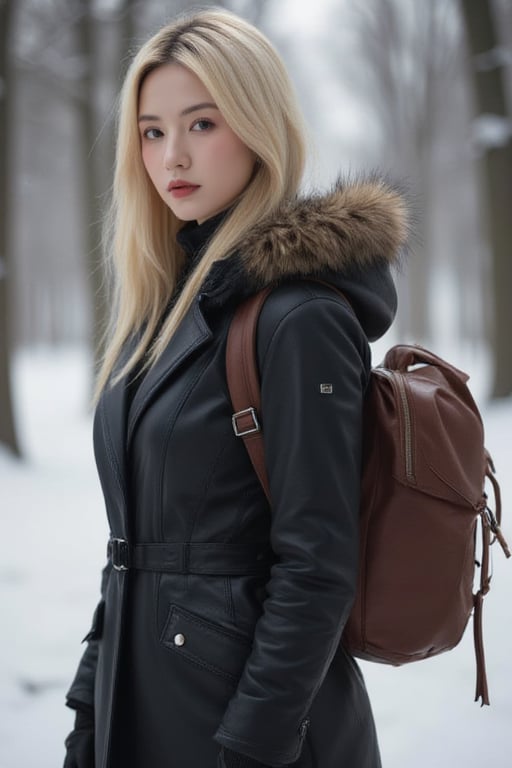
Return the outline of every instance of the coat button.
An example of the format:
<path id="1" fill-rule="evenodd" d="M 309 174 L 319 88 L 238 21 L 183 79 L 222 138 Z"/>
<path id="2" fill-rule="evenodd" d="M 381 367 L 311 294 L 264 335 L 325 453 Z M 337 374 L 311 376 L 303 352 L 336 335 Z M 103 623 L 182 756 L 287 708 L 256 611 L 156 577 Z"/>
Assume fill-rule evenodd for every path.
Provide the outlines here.
<path id="1" fill-rule="evenodd" d="M 183 634 L 179 633 L 174 636 L 173 640 L 175 645 L 178 646 L 183 646 L 185 643 L 185 637 Z"/>

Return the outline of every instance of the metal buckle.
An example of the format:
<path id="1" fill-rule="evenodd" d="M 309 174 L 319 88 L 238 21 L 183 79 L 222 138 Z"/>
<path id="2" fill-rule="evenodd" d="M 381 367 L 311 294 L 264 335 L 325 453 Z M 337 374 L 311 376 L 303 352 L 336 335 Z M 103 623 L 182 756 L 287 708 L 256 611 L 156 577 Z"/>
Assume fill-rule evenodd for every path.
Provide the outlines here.
<path id="1" fill-rule="evenodd" d="M 129 568 L 129 544 L 125 539 L 117 538 L 110 538 L 110 556 L 113 568 L 117 571 L 127 571 Z"/>
<path id="2" fill-rule="evenodd" d="M 233 414 L 232 419 L 232 423 L 234 434 L 238 437 L 243 437 L 243 436 L 261 431 L 261 428 L 257 418 L 255 408 L 251 407 Z M 248 428 L 244 430 L 239 430 L 237 422 L 238 418 L 246 415 L 251 415 L 253 422 L 253 426 Z"/>

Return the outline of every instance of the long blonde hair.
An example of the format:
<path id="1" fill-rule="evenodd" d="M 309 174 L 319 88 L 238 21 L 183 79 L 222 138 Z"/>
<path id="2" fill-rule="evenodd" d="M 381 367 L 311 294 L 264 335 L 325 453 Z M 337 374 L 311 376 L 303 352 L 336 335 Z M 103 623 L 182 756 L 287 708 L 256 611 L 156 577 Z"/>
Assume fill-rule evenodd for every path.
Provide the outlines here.
<path id="1" fill-rule="evenodd" d="M 190 307 L 213 262 L 233 254 L 237 243 L 256 222 L 273 211 L 281 202 L 297 194 L 304 167 L 305 143 L 302 118 L 284 64 L 268 40 L 253 26 L 231 13 L 215 9 L 202 11 L 179 19 L 163 28 L 141 47 L 127 73 L 120 97 L 117 146 L 111 211 L 108 221 L 108 251 L 113 267 L 114 301 L 105 354 L 98 376 L 96 395 L 100 394 L 111 376 L 113 384 L 131 370 L 144 355 L 156 331 L 159 320 L 175 289 L 185 257 L 175 238 L 182 224 L 157 194 L 143 166 L 137 122 L 139 93 L 144 78 L 157 67 L 173 62 L 185 66 L 201 80 L 231 128 L 259 159 L 251 181 L 212 239 L 149 350 L 144 367 L 151 366 L 163 351 Z M 141 333 L 132 355 L 121 367 L 118 362 L 124 343 L 137 331 Z"/>

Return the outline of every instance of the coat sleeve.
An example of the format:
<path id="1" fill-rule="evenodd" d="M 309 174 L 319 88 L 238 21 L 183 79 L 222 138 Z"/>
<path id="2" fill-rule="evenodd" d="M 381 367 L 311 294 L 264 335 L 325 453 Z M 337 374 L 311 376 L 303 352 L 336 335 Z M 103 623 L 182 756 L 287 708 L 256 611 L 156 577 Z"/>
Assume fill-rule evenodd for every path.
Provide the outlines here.
<path id="1" fill-rule="evenodd" d="M 308 724 L 308 711 L 332 660 L 355 595 L 358 561 L 358 530 L 362 429 L 362 405 L 369 372 L 369 347 L 364 334 L 348 306 L 330 290 L 301 288 L 295 291 L 293 303 L 284 309 L 279 290 L 273 293 L 264 306 L 258 329 L 258 351 L 262 388 L 261 414 L 272 504 L 271 544 L 277 560 L 272 569 L 262 614 L 256 626 L 253 647 L 240 680 L 214 738 L 221 744 L 271 766 L 282 766 L 298 760 Z"/>
<path id="2" fill-rule="evenodd" d="M 66 704 L 73 709 L 88 708 L 94 708 L 94 687 L 99 647 L 103 626 L 104 598 L 111 567 L 109 562 L 102 571 L 101 588 L 101 599 L 94 612 L 90 630 L 82 641 L 88 643 L 80 661 L 73 681 L 66 695 Z"/>

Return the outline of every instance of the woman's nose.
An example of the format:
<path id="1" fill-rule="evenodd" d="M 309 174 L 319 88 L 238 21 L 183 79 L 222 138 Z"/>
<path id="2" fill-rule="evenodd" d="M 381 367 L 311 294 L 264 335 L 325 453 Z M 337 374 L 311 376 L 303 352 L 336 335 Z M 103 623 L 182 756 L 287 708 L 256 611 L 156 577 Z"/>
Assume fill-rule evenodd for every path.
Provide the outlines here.
<path id="1" fill-rule="evenodd" d="M 164 165 L 167 170 L 172 170 L 177 167 L 189 168 L 190 163 L 190 158 L 185 146 L 182 142 L 175 138 L 170 138 L 165 147 Z"/>

